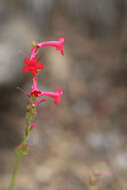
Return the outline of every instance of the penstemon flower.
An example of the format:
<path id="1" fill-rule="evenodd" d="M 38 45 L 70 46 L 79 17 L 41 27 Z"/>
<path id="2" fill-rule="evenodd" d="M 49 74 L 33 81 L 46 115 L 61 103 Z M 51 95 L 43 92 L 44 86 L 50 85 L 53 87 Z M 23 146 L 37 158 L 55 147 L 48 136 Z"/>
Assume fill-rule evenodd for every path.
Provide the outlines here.
<path id="1" fill-rule="evenodd" d="M 57 105 L 60 104 L 60 99 L 63 94 L 63 93 L 60 88 L 57 88 L 57 91 L 55 92 L 42 91 L 41 94 L 37 97 L 44 96 L 48 96 L 54 99 L 54 103 Z M 36 106 L 40 104 L 42 102 L 46 100 L 44 99 L 40 99 L 42 100 L 35 101 L 34 104 Z"/>
<path id="2" fill-rule="evenodd" d="M 33 78 L 33 82 L 32 89 L 30 93 L 30 96 L 35 95 L 33 96 L 37 97 L 41 96 L 41 92 L 37 87 L 37 83 L 35 75 Z"/>
<path id="3" fill-rule="evenodd" d="M 56 92 L 41 91 L 37 88 L 37 83 L 35 75 L 33 78 L 33 84 L 32 89 L 30 93 L 30 96 L 40 97 L 41 96 L 48 96 L 54 99 L 54 103 L 58 105 L 59 103 L 60 105 L 60 99 L 63 94 L 63 93 L 60 88 L 59 89 L 58 87 Z M 40 103 L 44 101 L 41 100 L 37 100 L 39 101 L 36 101 L 36 103 L 34 103 L 36 106 Z"/>
<path id="4" fill-rule="evenodd" d="M 60 99 L 63 94 L 63 93 L 60 88 L 57 88 L 56 92 L 46 92 L 48 91 L 41 92 L 41 95 L 44 96 L 48 96 L 54 99 L 54 103 L 58 105 L 59 103 L 60 105 Z"/>
<path id="5" fill-rule="evenodd" d="M 30 72 L 34 75 L 36 75 L 39 69 L 40 70 L 41 70 L 45 67 L 41 64 L 38 64 L 38 61 L 36 57 L 32 58 L 31 60 L 29 59 L 25 59 L 24 61 L 25 65 L 26 63 L 27 65 L 23 67 L 23 72 Z"/>
<path id="6" fill-rule="evenodd" d="M 17 173 L 22 157 L 28 153 L 28 143 L 27 141 L 29 136 L 33 129 L 36 125 L 33 121 L 37 113 L 36 108 L 41 102 L 45 102 L 47 100 L 44 98 L 38 100 L 39 97 L 46 96 L 51 97 L 56 105 L 60 104 L 61 97 L 63 94 L 60 87 L 58 88 L 57 88 L 56 92 L 42 91 L 38 89 L 37 84 L 37 77 L 38 73 L 45 67 L 43 65 L 39 63 L 39 61 L 36 57 L 37 54 L 39 49 L 46 46 L 51 46 L 56 48 L 56 50 L 59 50 L 62 55 L 64 55 L 63 48 L 65 39 L 63 35 L 58 41 L 49 41 L 43 42 L 36 44 L 33 41 L 33 46 L 30 58 L 28 59 L 27 57 L 24 61 L 25 65 L 26 64 L 23 68 L 23 72 L 26 73 L 30 72 L 31 73 L 33 77 L 32 82 L 32 90 L 28 93 L 27 93 L 22 89 L 19 86 L 18 89 L 26 95 L 27 95 L 28 99 L 28 102 L 26 108 L 27 109 L 26 116 L 26 125 L 23 140 L 20 145 L 17 146 L 16 150 L 17 156 L 16 165 L 13 171 L 12 177 L 11 178 L 11 182 L 9 188 L 9 190 L 14 190 L 14 187 L 16 180 Z"/>
<path id="7" fill-rule="evenodd" d="M 45 46 L 49 46 L 56 47 L 56 50 L 60 50 L 61 53 L 64 57 L 63 47 L 65 39 L 63 35 L 62 37 L 60 37 L 58 41 L 52 41 L 42 42 L 37 44 L 37 48 L 40 48 Z"/>

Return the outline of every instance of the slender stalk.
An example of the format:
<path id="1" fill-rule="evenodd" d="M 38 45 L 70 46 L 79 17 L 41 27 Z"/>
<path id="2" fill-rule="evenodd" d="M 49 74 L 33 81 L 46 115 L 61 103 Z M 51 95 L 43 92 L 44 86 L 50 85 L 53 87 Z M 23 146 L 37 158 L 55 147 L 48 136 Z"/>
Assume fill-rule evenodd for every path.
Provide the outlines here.
<path id="1" fill-rule="evenodd" d="M 27 140 L 29 135 L 32 130 L 31 125 L 34 118 L 36 114 L 36 109 L 37 108 L 33 107 L 33 104 L 36 98 L 35 97 L 31 97 L 30 96 L 29 101 L 27 105 L 26 120 L 26 124 L 24 136 L 22 141 L 20 145 L 18 146 L 17 146 L 16 150 L 17 156 L 16 160 L 16 164 L 12 174 L 11 180 L 9 188 L 9 190 L 14 190 L 14 188 L 16 181 L 16 177 L 18 173 L 19 167 L 23 156 L 27 154 L 28 152 L 28 147 Z"/>
<path id="2" fill-rule="evenodd" d="M 17 174 L 19 169 L 20 164 L 23 156 L 24 155 L 20 154 L 18 156 L 17 154 L 16 164 L 14 169 L 13 172 L 11 179 L 11 183 L 10 184 L 9 190 L 13 190 L 14 188 L 15 183 Z"/>

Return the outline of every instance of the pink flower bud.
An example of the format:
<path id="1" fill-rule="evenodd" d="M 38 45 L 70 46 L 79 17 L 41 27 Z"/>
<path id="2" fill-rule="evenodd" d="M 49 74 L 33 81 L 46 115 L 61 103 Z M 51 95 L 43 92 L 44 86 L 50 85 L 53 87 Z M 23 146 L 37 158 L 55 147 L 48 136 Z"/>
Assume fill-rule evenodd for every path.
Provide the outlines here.
<path id="1" fill-rule="evenodd" d="M 46 99 L 42 99 L 34 102 L 34 106 L 37 106 L 42 102 L 46 101 Z"/>
<path id="2" fill-rule="evenodd" d="M 34 124 L 33 122 L 30 127 L 32 129 L 36 126 L 35 122 Z"/>

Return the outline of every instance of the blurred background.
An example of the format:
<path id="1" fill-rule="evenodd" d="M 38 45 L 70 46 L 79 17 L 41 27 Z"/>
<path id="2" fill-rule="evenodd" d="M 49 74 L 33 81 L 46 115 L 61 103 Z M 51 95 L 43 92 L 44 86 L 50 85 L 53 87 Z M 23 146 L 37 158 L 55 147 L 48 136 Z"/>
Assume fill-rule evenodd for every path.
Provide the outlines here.
<path id="1" fill-rule="evenodd" d="M 38 107 L 38 114 L 36 118 L 37 127 L 33 131 L 29 140 L 30 147 L 29 154 L 23 160 L 17 180 L 15 189 L 22 190 L 89 190 L 92 183 L 96 181 L 98 190 L 106 190 L 127 189 L 127 13 L 127 0 L 39 0 L 1 0 L 0 3 L 0 101 L 0 190 L 7 190 L 9 185 L 11 172 L 15 164 L 16 156 L 14 151 L 16 146 L 20 143 L 24 132 L 25 117 L 27 97 L 15 88 L 19 86 L 23 88 L 27 91 L 31 90 L 32 78 L 31 74 L 23 74 L 22 70 L 25 57 L 31 53 L 32 41 L 40 42 L 50 40 L 58 40 L 60 36 L 64 35 L 66 39 L 64 47 L 64 57 L 52 47 L 46 47 L 40 50 L 41 62 L 46 68 L 40 73 L 38 85 L 40 89 L 55 91 L 60 86 L 64 92 L 60 106 L 56 106 L 51 99 Z M 97 180 L 93 180 L 96 172 L 98 175 Z"/>

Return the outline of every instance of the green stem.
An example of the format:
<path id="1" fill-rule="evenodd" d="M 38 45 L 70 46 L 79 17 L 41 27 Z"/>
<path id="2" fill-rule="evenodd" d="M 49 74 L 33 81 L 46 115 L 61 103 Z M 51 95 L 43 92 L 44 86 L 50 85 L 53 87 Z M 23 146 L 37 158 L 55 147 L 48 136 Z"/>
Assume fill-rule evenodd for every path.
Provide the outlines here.
<path id="1" fill-rule="evenodd" d="M 11 182 L 9 188 L 9 190 L 13 190 L 14 188 L 15 183 L 16 179 L 16 178 L 18 171 L 21 161 L 21 160 L 23 156 L 24 155 L 18 154 L 17 153 L 16 165 L 13 171 L 12 177 L 11 178 Z"/>
<path id="2" fill-rule="evenodd" d="M 26 121 L 25 133 L 24 134 L 23 140 L 19 146 L 18 146 L 16 151 L 17 155 L 16 161 L 16 165 L 14 169 L 12 174 L 11 181 L 9 188 L 9 190 L 14 190 L 14 186 L 16 182 L 16 178 L 19 168 L 21 161 L 23 156 L 27 154 L 27 139 L 32 129 L 30 128 L 31 124 L 31 123 L 33 120 L 35 116 L 36 110 L 35 106 L 34 108 L 33 106 L 34 100 L 35 102 L 35 97 L 31 97 L 29 100 L 29 102 L 27 106 Z"/>
<path id="3" fill-rule="evenodd" d="M 89 189 L 90 190 L 97 190 L 97 186 L 95 185 L 91 185 Z"/>

